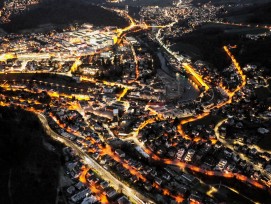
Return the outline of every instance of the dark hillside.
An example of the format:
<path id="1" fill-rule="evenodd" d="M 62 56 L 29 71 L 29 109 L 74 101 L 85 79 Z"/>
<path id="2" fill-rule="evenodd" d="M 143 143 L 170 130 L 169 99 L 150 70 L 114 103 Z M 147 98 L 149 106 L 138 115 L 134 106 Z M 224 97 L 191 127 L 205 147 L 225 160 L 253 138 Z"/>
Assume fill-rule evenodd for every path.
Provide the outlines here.
<path id="1" fill-rule="evenodd" d="M 215 28 L 211 29 L 203 28 L 198 28 L 197 30 L 191 33 L 187 34 L 180 38 L 175 40 L 177 44 L 173 47 L 173 49 L 180 52 L 184 51 L 184 55 L 189 53 L 185 51 L 181 45 L 184 43 L 195 48 L 199 50 L 199 56 L 194 57 L 193 59 L 196 60 L 200 59 L 210 63 L 214 67 L 221 69 L 227 66 L 231 63 L 230 59 L 226 55 L 226 54 L 222 49 L 224 45 L 237 45 L 238 49 L 233 51 L 242 66 L 249 63 L 260 65 L 269 68 L 271 65 L 271 37 L 267 37 L 264 39 L 260 39 L 256 41 L 248 39 L 244 35 L 237 32 L 235 34 L 234 32 L 224 33 L 223 29 L 215 31 Z M 239 30 L 242 32 L 242 29 Z"/>
<path id="2" fill-rule="evenodd" d="M 0 181 L 1 179 L 0 188 L 1 195 L 0 198 L 0 203 L 6 204 L 10 203 L 17 204 L 27 204 L 31 203 L 48 204 L 55 203 L 56 194 L 56 190 L 58 183 L 58 171 L 60 164 L 60 160 L 57 154 L 46 149 L 42 142 L 42 137 L 49 138 L 45 134 L 40 124 L 38 119 L 34 114 L 20 110 L 16 110 L 9 108 L 0 107 L 0 167 Z"/>
<path id="3" fill-rule="evenodd" d="M 226 15 L 225 16 L 225 17 L 234 22 L 240 22 L 241 18 L 243 22 L 254 24 L 271 24 L 271 2 L 269 3 L 259 5 L 251 6 L 245 8 L 230 12 Z"/>
<path id="4" fill-rule="evenodd" d="M 96 26 L 112 26 L 125 27 L 128 23 L 125 19 L 110 11 L 104 9 L 100 7 L 89 4 L 84 3 L 83 1 L 69 0 L 59 0 L 57 1 L 43 2 L 36 7 L 27 11 L 22 14 L 13 16 L 11 18 L 11 22 L 1 26 L 8 32 L 19 32 L 20 30 L 27 29 L 35 28 L 43 24 L 53 24 L 58 26 L 71 24 L 76 22 L 81 23 L 88 23 L 92 24 Z"/>

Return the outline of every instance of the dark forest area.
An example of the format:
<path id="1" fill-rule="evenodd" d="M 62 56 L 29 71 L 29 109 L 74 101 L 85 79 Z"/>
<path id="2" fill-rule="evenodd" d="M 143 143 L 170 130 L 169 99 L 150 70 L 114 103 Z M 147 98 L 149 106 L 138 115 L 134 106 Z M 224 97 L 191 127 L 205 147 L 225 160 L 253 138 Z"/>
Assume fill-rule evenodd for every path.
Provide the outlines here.
<path id="1" fill-rule="evenodd" d="M 32 113 L 19 109 L 0 107 L 0 166 L 2 167 L 0 170 L 0 188 L 1 194 L 0 199 L 0 203 L 6 204 L 11 203 L 17 204 L 30 203 L 48 204 L 56 202 L 55 201 L 58 183 L 58 179 L 60 163 L 60 157 L 58 153 L 49 151 L 43 144 L 43 137 L 48 137 L 45 133 L 37 117 Z"/>

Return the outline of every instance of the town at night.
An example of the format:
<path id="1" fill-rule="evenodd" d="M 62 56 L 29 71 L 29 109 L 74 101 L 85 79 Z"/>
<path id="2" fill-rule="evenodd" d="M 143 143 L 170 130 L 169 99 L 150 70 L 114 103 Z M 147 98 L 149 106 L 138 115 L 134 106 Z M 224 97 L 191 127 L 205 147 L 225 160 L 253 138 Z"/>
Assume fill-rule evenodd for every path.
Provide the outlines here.
<path id="1" fill-rule="evenodd" d="M 0 172 L 0 204 L 223 204 L 271 204 L 271 6 L 271 0 L 80 0 L 2 0 L 0 4 Z"/>

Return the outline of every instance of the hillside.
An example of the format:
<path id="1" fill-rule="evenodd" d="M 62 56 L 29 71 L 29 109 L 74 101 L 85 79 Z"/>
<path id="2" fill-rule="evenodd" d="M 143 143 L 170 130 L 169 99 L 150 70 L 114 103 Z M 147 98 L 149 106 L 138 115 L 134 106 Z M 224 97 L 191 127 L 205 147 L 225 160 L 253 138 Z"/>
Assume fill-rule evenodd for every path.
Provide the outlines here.
<path id="1" fill-rule="evenodd" d="M 115 5 L 113 6 L 119 5 L 117 6 L 121 5 L 138 6 L 168 6 L 172 5 L 173 0 L 126 0 L 121 3 L 117 4 L 112 3 L 111 5 Z"/>
<path id="2" fill-rule="evenodd" d="M 235 22 L 244 22 L 254 24 L 271 24 L 271 14 L 270 16 L 271 10 L 271 2 L 269 3 L 259 5 L 255 5 L 240 9 L 232 11 L 231 11 L 224 16 L 222 16 L 229 20 Z"/>
<path id="3" fill-rule="evenodd" d="M 232 4 L 232 5 L 237 4 L 260 4 L 270 2 L 270 0 L 259 0 L 261 1 L 257 0 L 193 0 L 192 2 L 195 4 L 202 3 L 206 3 L 211 2 L 213 4 L 217 5 Z"/>
<path id="4" fill-rule="evenodd" d="M 41 25 L 48 24 L 52 24 L 57 26 L 54 27 L 59 27 L 74 23 L 88 23 L 92 24 L 96 26 L 112 26 L 125 27 L 128 23 L 125 19 L 119 16 L 115 13 L 109 11 L 97 6 L 86 3 L 82 1 L 72 0 L 59 0 L 57 1 L 48 1 L 41 3 L 37 6 L 18 15 L 11 16 L 11 22 L 8 23 L 1 26 L 8 32 L 19 32 L 22 30 L 35 28 Z"/>
<path id="5" fill-rule="evenodd" d="M 223 50 L 222 47 L 229 44 L 239 46 L 235 53 L 235 55 L 239 60 L 242 66 L 248 63 L 257 64 L 267 67 L 271 67 L 271 37 L 267 37 L 263 39 L 257 41 L 251 40 L 245 37 L 245 33 L 260 33 L 266 31 L 263 29 L 254 29 L 242 28 L 234 26 L 229 26 L 212 24 L 208 24 L 200 27 L 191 33 L 185 35 L 175 40 L 176 44 L 172 47 L 175 51 L 179 51 L 192 56 L 194 60 L 203 60 L 210 63 L 210 65 L 219 69 L 222 69 L 230 64 L 231 62 Z"/>

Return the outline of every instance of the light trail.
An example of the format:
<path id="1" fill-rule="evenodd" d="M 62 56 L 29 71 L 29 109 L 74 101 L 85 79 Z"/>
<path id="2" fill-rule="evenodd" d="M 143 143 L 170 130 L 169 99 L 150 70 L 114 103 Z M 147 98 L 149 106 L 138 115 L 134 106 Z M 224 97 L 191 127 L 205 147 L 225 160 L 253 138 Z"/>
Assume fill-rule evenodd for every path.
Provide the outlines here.
<path id="1" fill-rule="evenodd" d="M 85 81 L 90 82 L 95 84 L 97 81 L 96 79 L 90 77 L 82 76 L 80 78 L 81 81 Z"/>
<path id="2" fill-rule="evenodd" d="M 0 55 L 0 60 L 1 62 L 5 62 L 10 59 L 14 59 L 17 58 L 15 54 L 9 53 L 4 54 Z"/>
<path id="3" fill-rule="evenodd" d="M 201 76 L 198 74 L 196 72 L 192 66 L 186 63 L 184 63 L 182 64 L 184 69 L 196 78 L 197 81 L 204 87 L 205 87 L 205 91 L 209 90 L 210 88 L 203 80 Z"/>
<path id="4" fill-rule="evenodd" d="M 73 64 L 70 70 L 71 73 L 73 73 L 77 71 L 79 66 L 82 64 L 81 59 L 80 61 L 80 57 L 78 57 Z"/>
<path id="5" fill-rule="evenodd" d="M 124 96 L 125 96 L 129 89 L 127 87 L 123 89 L 123 90 L 117 99 L 117 101 L 121 101 Z"/>

